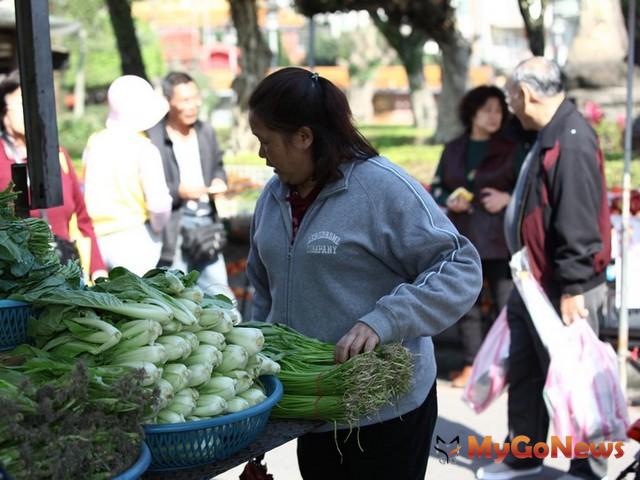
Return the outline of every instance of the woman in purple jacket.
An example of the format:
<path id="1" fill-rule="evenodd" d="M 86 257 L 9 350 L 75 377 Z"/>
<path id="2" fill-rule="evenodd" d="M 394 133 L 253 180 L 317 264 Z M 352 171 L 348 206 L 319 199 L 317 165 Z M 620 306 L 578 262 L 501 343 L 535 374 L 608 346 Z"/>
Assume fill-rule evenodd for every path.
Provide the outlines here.
<path id="1" fill-rule="evenodd" d="M 501 130 L 508 117 L 508 109 L 503 91 L 494 86 L 481 86 L 471 90 L 463 97 L 459 109 L 459 117 L 466 130 L 461 136 L 446 144 L 431 186 L 431 192 L 438 204 L 445 208 L 449 217 L 461 234 L 469 238 L 479 252 L 482 260 L 484 283 L 488 287 L 492 300 L 498 311 L 504 306 L 512 287 L 508 262 L 509 256 L 503 233 L 504 212 L 515 184 L 519 168 L 519 145 L 501 136 Z M 483 340 L 481 293 L 475 305 L 459 322 L 464 356 L 464 369 L 452 374 L 452 386 L 464 388 L 471 374 L 471 366 Z"/>

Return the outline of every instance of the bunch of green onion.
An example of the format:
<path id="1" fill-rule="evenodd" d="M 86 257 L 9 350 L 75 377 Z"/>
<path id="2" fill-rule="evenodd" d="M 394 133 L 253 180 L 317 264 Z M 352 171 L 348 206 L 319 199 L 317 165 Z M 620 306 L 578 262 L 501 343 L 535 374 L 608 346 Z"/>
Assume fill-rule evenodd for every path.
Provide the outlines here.
<path id="1" fill-rule="evenodd" d="M 361 418 L 373 414 L 386 404 L 392 403 L 408 392 L 410 387 L 413 365 L 411 353 L 398 342 L 378 347 L 374 351 L 360 354 L 341 364 L 336 364 L 334 358 L 335 345 L 307 337 L 284 325 L 252 322 L 246 325 L 261 329 L 265 337 L 266 346 L 263 353 L 280 364 L 281 370 L 278 376 L 283 383 L 284 395 L 272 412 L 273 418 L 296 419 L 318 419 L 353 425 Z"/>

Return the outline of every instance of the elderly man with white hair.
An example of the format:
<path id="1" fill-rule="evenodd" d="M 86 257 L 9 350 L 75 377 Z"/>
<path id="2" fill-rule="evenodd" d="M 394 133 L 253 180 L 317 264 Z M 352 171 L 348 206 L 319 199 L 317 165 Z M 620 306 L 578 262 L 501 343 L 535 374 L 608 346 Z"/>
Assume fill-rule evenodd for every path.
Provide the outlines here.
<path id="1" fill-rule="evenodd" d="M 610 260 L 610 224 L 602 154 L 596 133 L 565 95 L 560 68 L 556 63 L 540 57 L 535 57 L 518 64 L 506 85 L 510 107 L 525 129 L 538 131 L 538 136 L 523 165 L 505 217 L 505 235 L 511 254 L 526 246 L 532 272 L 556 308 L 565 325 L 586 320 L 597 334 L 606 295 L 605 270 Z M 540 339 L 519 293 L 514 289 L 507 304 L 511 343 L 509 357 L 508 441 L 519 435 L 529 436 L 531 445 L 547 440 L 549 419 L 542 393 L 549 364 L 549 357 Z M 503 462 L 480 468 L 476 475 L 479 480 L 506 480 L 539 473 L 542 468 L 542 458 L 519 458 L 509 455 Z M 569 472 L 560 479 L 600 479 L 606 476 L 606 458 L 591 457 L 583 459 L 572 459 Z"/>

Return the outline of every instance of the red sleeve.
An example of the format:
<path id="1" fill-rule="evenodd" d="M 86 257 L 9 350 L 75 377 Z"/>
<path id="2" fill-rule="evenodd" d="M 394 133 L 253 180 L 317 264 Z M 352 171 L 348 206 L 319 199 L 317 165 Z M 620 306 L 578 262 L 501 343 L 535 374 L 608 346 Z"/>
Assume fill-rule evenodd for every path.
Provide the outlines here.
<path id="1" fill-rule="evenodd" d="M 89 217 L 80 184 L 73 165 L 66 150 L 61 147 L 61 150 L 67 162 L 72 188 L 72 192 L 75 209 L 75 213 L 77 217 L 78 227 L 83 236 L 90 238 L 91 242 L 91 260 L 90 273 L 92 274 L 98 270 L 106 270 L 105 264 L 102 258 L 90 216 Z"/>
<path id="2" fill-rule="evenodd" d="M 12 179 L 11 172 L 11 166 L 14 162 L 10 160 L 6 153 L 4 141 L 0 140 L 0 189 L 4 190 Z"/>

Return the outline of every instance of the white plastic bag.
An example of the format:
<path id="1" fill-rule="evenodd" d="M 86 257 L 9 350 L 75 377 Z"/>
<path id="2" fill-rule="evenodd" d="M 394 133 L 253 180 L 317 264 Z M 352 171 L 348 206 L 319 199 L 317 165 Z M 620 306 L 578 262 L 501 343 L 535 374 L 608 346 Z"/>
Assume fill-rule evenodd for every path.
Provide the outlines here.
<path id="1" fill-rule="evenodd" d="M 586 442 L 597 439 L 612 441 L 624 441 L 629 424 L 628 412 L 618 376 L 616 355 L 612 347 L 600 341 L 586 321 L 577 321 L 565 328 L 569 334 L 563 347 L 555 351 L 552 357 L 544 389 L 544 398 L 551 417 L 554 430 L 561 437 L 571 435 L 574 443 L 580 441 Z"/>
<path id="2" fill-rule="evenodd" d="M 510 334 L 507 320 L 506 307 L 504 307 L 492 326 L 482 344 L 474 360 L 471 376 L 465 387 L 462 397 L 465 402 L 471 406 L 476 413 L 482 413 L 502 392 L 507 382 L 506 378 L 510 343 Z"/>
<path id="3" fill-rule="evenodd" d="M 611 346 L 600 341 L 586 321 L 578 321 L 567 327 L 562 321 L 543 290 L 530 272 L 526 249 L 523 249 L 512 256 L 511 265 L 514 282 L 526 306 L 542 342 L 547 349 L 550 359 L 550 363 L 543 394 L 555 434 L 561 437 L 572 436 L 574 442 L 596 440 L 622 441 L 626 439 L 626 431 L 629 425 L 628 413 L 618 374 L 616 356 Z"/>

